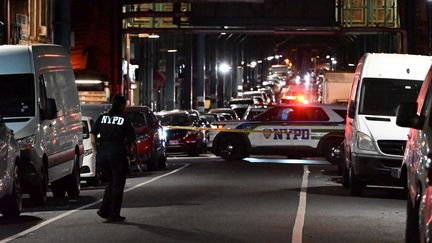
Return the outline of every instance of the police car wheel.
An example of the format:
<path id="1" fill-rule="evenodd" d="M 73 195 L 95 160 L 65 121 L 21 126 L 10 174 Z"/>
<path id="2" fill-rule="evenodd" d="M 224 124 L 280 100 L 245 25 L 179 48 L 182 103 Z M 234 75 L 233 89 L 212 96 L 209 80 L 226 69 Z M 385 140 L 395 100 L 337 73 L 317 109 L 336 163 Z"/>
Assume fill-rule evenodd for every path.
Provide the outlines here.
<path id="1" fill-rule="evenodd" d="M 325 154 L 326 160 L 333 164 L 340 164 L 341 154 L 341 145 L 342 141 L 339 139 L 333 138 L 331 138 L 326 140 L 326 146 L 324 154 Z"/>
<path id="2" fill-rule="evenodd" d="M 420 242 L 419 221 L 419 206 L 420 202 L 416 199 L 415 205 L 413 205 L 410 197 L 408 195 L 407 206 L 407 211 L 405 235 L 405 242 Z"/>
<path id="3" fill-rule="evenodd" d="M 236 136 L 225 136 L 220 142 L 219 149 L 219 153 L 222 158 L 229 161 L 234 160 L 238 160 L 243 159 L 246 155 L 246 146 L 242 139 L 240 137 Z"/>

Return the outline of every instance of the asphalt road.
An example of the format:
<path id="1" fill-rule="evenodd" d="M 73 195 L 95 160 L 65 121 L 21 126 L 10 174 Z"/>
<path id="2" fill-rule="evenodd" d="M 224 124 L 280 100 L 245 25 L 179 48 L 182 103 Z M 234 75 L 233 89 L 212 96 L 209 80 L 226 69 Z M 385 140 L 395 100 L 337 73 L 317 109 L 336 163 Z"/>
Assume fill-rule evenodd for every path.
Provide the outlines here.
<path id="1" fill-rule="evenodd" d="M 0 242 L 155 242 L 351 242 L 404 242 L 405 212 L 405 198 L 401 190 L 385 188 L 367 188 L 363 197 L 353 197 L 340 184 L 340 177 L 336 173 L 336 168 L 321 160 L 252 159 L 230 163 L 208 155 L 203 155 L 199 158 L 179 157 L 169 159 L 169 166 L 166 171 L 136 175 L 128 179 L 124 196 L 122 214 L 128 219 L 121 223 L 106 223 L 96 215 L 98 200 L 102 197 L 103 187 L 84 187 L 78 201 L 58 201 L 50 197 L 46 207 L 33 207 L 26 198 L 24 213 L 16 220 L 0 219 Z"/>

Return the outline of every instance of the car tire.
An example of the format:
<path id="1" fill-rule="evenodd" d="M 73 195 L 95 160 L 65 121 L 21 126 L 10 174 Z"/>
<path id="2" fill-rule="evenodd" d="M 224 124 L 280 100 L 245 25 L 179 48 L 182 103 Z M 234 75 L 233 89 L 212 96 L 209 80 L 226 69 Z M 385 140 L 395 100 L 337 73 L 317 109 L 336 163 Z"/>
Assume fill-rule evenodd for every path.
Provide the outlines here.
<path id="1" fill-rule="evenodd" d="M 17 217 L 21 214 L 22 208 L 22 195 L 21 180 L 19 170 L 17 166 L 15 166 L 15 170 L 14 181 L 12 190 L 12 194 L 7 196 L 0 201 L 0 211 L 3 216 L 7 218 L 10 218 Z"/>
<path id="2" fill-rule="evenodd" d="M 157 152 L 155 144 L 154 143 L 150 159 L 148 159 L 147 163 L 147 167 L 149 171 L 155 171 L 159 169 L 158 166 L 159 168 L 158 164 L 159 164 Z"/>
<path id="3" fill-rule="evenodd" d="M 47 173 L 44 167 L 42 167 L 41 170 L 41 175 L 40 182 L 36 185 L 31 187 L 29 193 L 30 199 L 33 204 L 37 206 L 41 206 L 46 204 L 47 200 L 47 193 L 48 177 Z"/>
<path id="4" fill-rule="evenodd" d="M 230 161 L 236 160 L 240 160 L 246 157 L 246 145 L 244 141 L 238 136 L 229 135 L 225 135 L 220 141 L 218 148 L 220 156 L 225 160 Z"/>
<path id="5" fill-rule="evenodd" d="M 353 196 L 361 196 L 364 186 L 362 182 L 360 181 L 359 180 L 355 174 L 352 167 L 349 170 L 349 182 L 350 194 Z"/>
<path id="6" fill-rule="evenodd" d="M 406 221 L 405 238 L 405 242 L 408 243 L 420 242 L 419 221 L 419 206 L 420 202 L 416 199 L 415 205 L 413 205 L 411 200 L 409 196 L 408 197 L 407 204 L 407 208 L 406 215 L 407 213 Z"/>

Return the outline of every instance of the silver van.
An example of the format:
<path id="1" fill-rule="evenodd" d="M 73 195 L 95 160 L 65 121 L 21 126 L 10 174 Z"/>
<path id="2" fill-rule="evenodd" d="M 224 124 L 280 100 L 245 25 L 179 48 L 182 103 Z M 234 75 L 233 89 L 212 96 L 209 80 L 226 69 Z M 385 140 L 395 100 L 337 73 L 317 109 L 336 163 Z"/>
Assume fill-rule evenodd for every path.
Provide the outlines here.
<path id="1" fill-rule="evenodd" d="M 36 204 L 44 204 L 46 200 L 46 191 L 50 182 L 54 197 L 64 197 L 67 191 L 68 197 L 78 197 L 80 190 L 80 175 L 79 171 L 84 152 L 82 134 L 82 123 L 77 89 L 73 72 L 70 63 L 70 58 L 66 51 L 60 46 L 54 45 L 39 45 L 19 46 L 5 45 L 0 47 L 0 111 L 4 118 L 6 125 L 14 131 L 21 150 L 21 160 L 18 164 L 22 177 L 23 192 L 29 193 L 32 201 Z"/>

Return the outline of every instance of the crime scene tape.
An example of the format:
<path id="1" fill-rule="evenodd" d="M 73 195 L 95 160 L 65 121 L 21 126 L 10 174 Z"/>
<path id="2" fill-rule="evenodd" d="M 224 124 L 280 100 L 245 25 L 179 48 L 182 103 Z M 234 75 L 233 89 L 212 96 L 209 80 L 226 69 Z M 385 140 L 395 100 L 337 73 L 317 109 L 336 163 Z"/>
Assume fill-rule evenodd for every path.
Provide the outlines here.
<path id="1" fill-rule="evenodd" d="M 277 130 L 279 131 L 268 129 L 256 130 L 252 129 L 222 128 L 201 128 L 190 126 L 163 126 L 164 129 L 173 129 L 184 130 L 205 131 L 215 131 L 224 132 L 245 133 L 266 133 L 270 132 L 274 134 L 291 134 L 295 131 L 293 131 L 289 129 Z M 344 128 L 341 127 L 341 129 L 310 129 L 312 133 L 313 132 L 319 132 L 323 133 L 334 132 L 344 132 Z"/>

